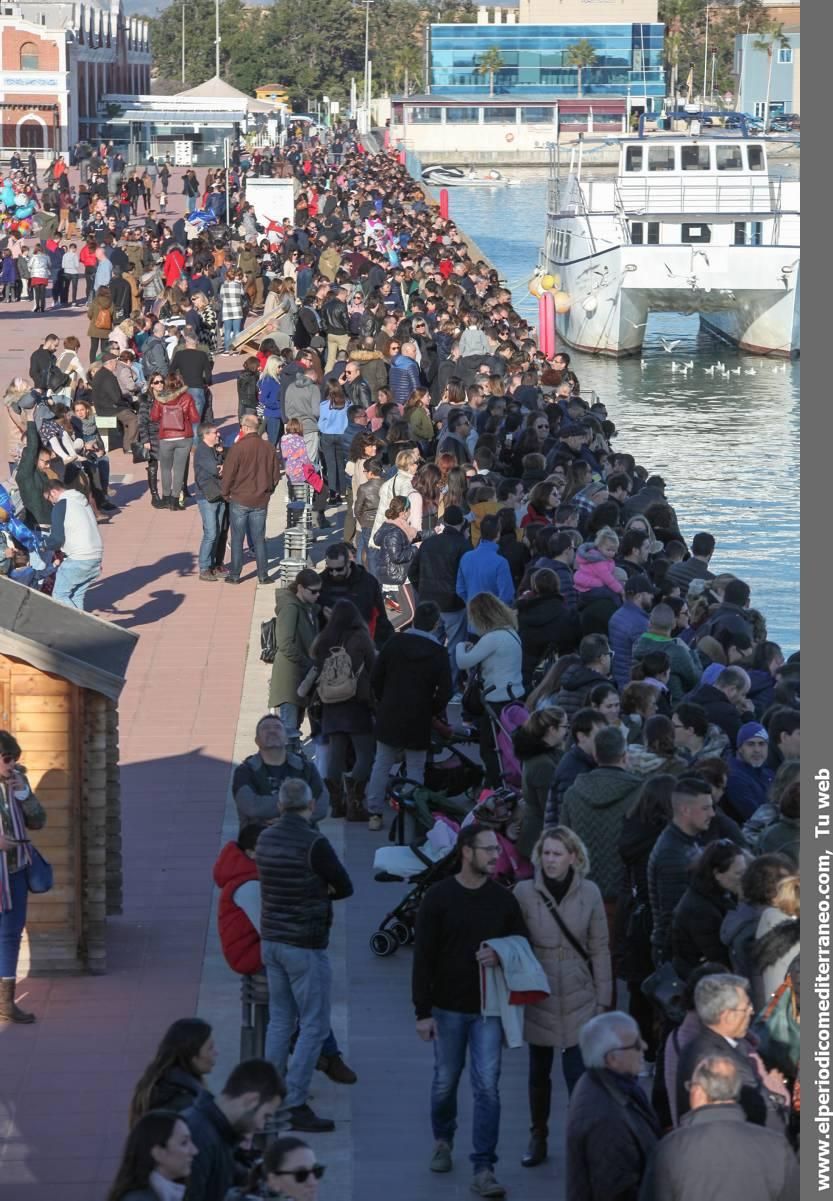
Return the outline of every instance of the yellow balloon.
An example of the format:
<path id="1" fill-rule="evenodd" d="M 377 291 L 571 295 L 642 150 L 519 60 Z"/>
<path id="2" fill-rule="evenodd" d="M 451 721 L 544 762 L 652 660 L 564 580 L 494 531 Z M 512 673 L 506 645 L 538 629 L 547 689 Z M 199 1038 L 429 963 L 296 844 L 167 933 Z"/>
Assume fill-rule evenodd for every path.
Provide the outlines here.
<path id="1" fill-rule="evenodd" d="M 542 277 L 541 284 L 545 290 L 549 290 L 556 286 L 556 282 L 554 276 L 550 274 L 547 274 Z"/>
<path id="2" fill-rule="evenodd" d="M 568 293 L 561 291 L 557 291 L 553 298 L 554 305 L 556 313 L 564 313 L 570 310 L 571 304 L 571 299 Z"/>
<path id="3" fill-rule="evenodd" d="M 540 299 L 542 292 L 542 282 L 540 276 L 534 275 L 530 280 L 528 286 L 529 293 L 533 296 Z"/>

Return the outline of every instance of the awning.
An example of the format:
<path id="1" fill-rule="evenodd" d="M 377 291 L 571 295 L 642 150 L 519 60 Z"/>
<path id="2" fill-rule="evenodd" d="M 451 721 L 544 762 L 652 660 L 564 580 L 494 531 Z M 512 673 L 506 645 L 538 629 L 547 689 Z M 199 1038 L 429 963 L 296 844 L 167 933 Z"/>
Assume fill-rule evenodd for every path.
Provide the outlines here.
<path id="1" fill-rule="evenodd" d="M 110 119 L 113 124 L 133 122 L 172 125 L 197 125 L 201 124 L 222 125 L 230 125 L 242 123 L 246 117 L 245 110 L 218 112 L 209 112 L 202 110 L 185 111 L 181 110 L 175 111 L 144 109 L 126 109 L 117 117 Z"/>

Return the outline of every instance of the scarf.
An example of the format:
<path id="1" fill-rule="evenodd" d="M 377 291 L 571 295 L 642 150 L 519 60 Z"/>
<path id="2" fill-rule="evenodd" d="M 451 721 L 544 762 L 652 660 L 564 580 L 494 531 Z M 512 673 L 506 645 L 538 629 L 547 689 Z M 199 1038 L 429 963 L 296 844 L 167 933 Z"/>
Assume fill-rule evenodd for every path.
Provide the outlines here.
<path id="1" fill-rule="evenodd" d="M 158 1171 L 154 1170 L 149 1177 L 149 1184 L 158 1197 L 160 1201 L 182 1201 L 186 1190 L 186 1185 L 177 1183 L 162 1177 Z"/>
<path id="2" fill-rule="evenodd" d="M 22 809 L 12 790 L 14 777 L 0 786 L 0 830 L 14 838 L 23 840 L 28 839 Z M 21 858 L 25 867 L 31 863 L 31 851 L 28 841 L 23 841 L 16 851 L 0 851 L 0 913 L 11 911 L 12 905 L 10 878 L 9 855 L 15 855 L 17 868 L 21 867 Z"/>
<path id="3" fill-rule="evenodd" d="M 408 519 L 405 513 L 396 518 L 388 520 L 405 534 L 409 543 L 412 543 L 418 532 L 415 528 L 408 523 Z"/>

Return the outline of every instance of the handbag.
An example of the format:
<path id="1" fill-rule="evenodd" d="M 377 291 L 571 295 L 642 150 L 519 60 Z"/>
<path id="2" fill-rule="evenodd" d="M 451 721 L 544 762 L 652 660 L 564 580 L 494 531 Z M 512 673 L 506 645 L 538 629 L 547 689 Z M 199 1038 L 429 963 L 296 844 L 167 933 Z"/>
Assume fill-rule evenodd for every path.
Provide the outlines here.
<path id="1" fill-rule="evenodd" d="M 568 941 L 579 954 L 586 964 L 592 977 L 594 972 L 590 955 L 566 924 L 550 898 L 538 891 L 538 895 L 542 898 L 551 915 Z"/>
<path id="2" fill-rule="evenodd" d="M 273 617 L 261 623 L 260 643 L 261 647 L 260 660 L 269 664 L 273 663 L 277 653 L 276 628 L 276 618 Z"/>
<path id="3" fill-rule="evenodd" d="M 54 882 L 54 875 L 52 866 L 31 842 L 29 845 L 31 857 L 31 861 L 27 868 L 27 880 L 29 892 L 36 894 L 45 893 L 52 889 Z"/>
<path id="4" fill-rule="evenodd" d="M 133 461 L 134 463 L 149 462 L 151 455 L 150 450 L 141 443 L 137 441 L 132 443 L 130 447 Z"/>
<path id="5" fill-rule="evenodd" d="M 462 697 L 462 711 L 472 717 L 478 718 L 484 716 L 485 712 L 482 695 L 483 682 L 481 670 L 479 666 L 469 673 L 467 682 Z"/>
<path id="6" fill-rule="evenodd" d="M 685 986 L 675 969 L 672 962 L 668 960 L 661 964 L 641 985 L 642 994 L 657 1005 L 674 1024 L 678 1025 L 684 1019 L 686 1012 L 684 998 Z"/>

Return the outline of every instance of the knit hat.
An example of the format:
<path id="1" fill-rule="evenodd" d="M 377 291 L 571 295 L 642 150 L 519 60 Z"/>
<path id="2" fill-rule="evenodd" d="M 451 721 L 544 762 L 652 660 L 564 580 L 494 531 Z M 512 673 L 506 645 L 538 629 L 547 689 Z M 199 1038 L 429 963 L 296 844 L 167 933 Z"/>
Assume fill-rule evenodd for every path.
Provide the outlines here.
<path id="1" fill-rule="evenodd" d="M 704 670 L 700 683 L 706 685 L 713 685 L 723 670 L 724 670 L 725 664 L 718 662 L 713 662 Z M 702 645 L 702 639 L 700 644 L 698 644 L 698 650 Z"/>
<path id="2" fill-rule="evenodd" d="M 736 744 L 738 750 L 744 743 L 753 739 L 761 739 L 767 742 L 769 741 L 769 736 L 767 730 L 760 724 L 756 722 L 748 722 L 741 727 L 737 735 Z"/>

